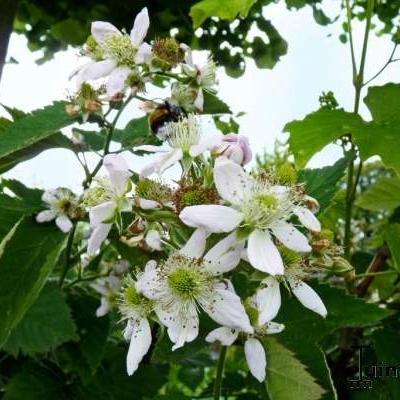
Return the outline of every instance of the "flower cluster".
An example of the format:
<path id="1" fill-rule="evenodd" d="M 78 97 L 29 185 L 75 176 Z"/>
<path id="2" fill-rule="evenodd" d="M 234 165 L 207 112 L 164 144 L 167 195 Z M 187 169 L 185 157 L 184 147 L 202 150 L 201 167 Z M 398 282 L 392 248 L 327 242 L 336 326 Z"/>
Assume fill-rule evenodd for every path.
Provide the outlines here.
<path id="1" fill-rule="evenodd" d="M 78 100 L 69 112 L 95 112 L 102 117 L 101 127 L 110 126 L 102 112 L 102 95 L 112 103 L 135 97 L 142 101 L 141 109 L 149 111 L 149 123 L 152 133 L 140 145 L 124 149 L 136 154 L 160 153 L 138 171 L 131 169 L 125 157 L 118 152 L 111 153 L 107 142 L 101 163 L 108 175 L 104 177 L 89 176 L 90 187 L 79 197 L 64 189 L 48 192 L 43 197 L 49 208 L 37 215 L 38 223 L 56 219 L 57 225 L 66 233 L 79 221 L 90 225 L 85 239 L 87 255 L 92 258 L 112 245 L 117 249 L 122 245 L 144 255 L 147 262 L 138 256 L 137 264 L 110 274 L 91 286 L 101 294 L 101 305 L 97 312 L 100 317 L 114 308 L 118 309 L 125 326 L 123 335 L 130 343 L 127 358 L 127 374 L 133 374 L 150 348 L 152 340 L 152 326 L 157 324 L 166 330 L 175 350 L 194 340 L 202 332 L 201 315 L 206 314 L 215 324 L 215 329 L 205 335 L 206 342 L 219 342 L 225 346 L 244 342 L 244 352 L 251 373 L 261 382 L 265 379 L 266 358 L 263 342 L 265 335 L 280 333 L 284 325 L 273 321 L 278 315 L 281 304 L 280 286 L 287 288 L 305 307 L 325 317 L 328 311 L 317 294 L 305 281 L 317 268 L 315 259 L 322 263 L 330 242 L 321 236 L 321 226 L 314 214 L 318 211 L 318 202 L 307 195 L 290 170 L 287 179 L 279 179 L 280 171 L 248 173 L 243 167 L 253 159 L 247 138 L 236 134 L 204 134 L 200 113 L 205 109 L 205 92 L 213 93 L 216 80 L 216 65 L 210 56 L 202 67 L 194 63 L 191 49 L 172 38 L 158 39 L 151 44 L 144 42 L 150 22 L 147 11 L 143 9 L 136 17 L 132 31 L 128 34 L 105 22 L 94 22 L 82 54 L 91 60 L 77 71 Z M 170 96 L 162 103 L 136 96 L 161 77 L 173 80 Z M 258 284 L 257 288 L 243 298 L 239 296 L 233 285 L 235 274 L 245 271 Z M 163 180 L 165 171 L 174 165 L 180 167 L 181 174 L 167 182 Z M 93 91 L 87 89 L 100 80 L 103 86 Z M 110 139 L 116 125 L 110 127 Z"/>

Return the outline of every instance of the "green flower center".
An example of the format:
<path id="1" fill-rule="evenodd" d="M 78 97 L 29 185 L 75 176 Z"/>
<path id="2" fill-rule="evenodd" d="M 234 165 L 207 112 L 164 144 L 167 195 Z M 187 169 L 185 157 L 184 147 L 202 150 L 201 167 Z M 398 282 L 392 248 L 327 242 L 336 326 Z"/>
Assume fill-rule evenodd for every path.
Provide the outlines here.
<path id="1" fill-rule="evenodd" d="M 168 284 L 171 290 L 177 295 L 183 298 L 187 299 L 196 297 L 199 292 L 201 284 L 201 278 L 196 270 L 192 270 L 184 267 L 180 267 L 168 275 Z"/>
<path id="2" fill-rule="evenodd" d="M 65 199 L 62 199 L 57 202 L 57 207 L 61 212 L 67 214 L 71 207 L 71 202 L 69 200 Z"/>
<path id="3" fill-rule="evenodd" d="M 123 294 L 124 298 L 124 299 L 128 305 L 132 305 L 135 306 L 140 305 L 143 299 L 143 295 L 142 297 L 136 290 L 134 286 L 130 286 L 126 288 Z"/>
<path id="4" fill-rule="evenodd" d="M 274 196 L 267 193 L 260 193 L 262 194 L 257 194 L 249 201 L 245 205 L 243 209 L 244 217 L 244 224 L 243 228 L 250 233 L 254 229 L 265 229 L 271 221 L 276 213 L 279 206 L 278 200 Z"/>
<path id="5" fill-rule="evenodd" d="M 252 326 L 256 326 L 258 324 L 259 312 L 252 304 L 249 304 L 249 302 L 246 302 L 245 305 L 245 310 L 249 318 L 250 322 L 250 323 Z"/>
<path id="6" fill-rule="evenodd" d="M 123 35 L 111 35 L 107 38 L 105 40 L 104 46 L 107 52 L 110 56 L 116 62 L 118 66 L 124 66 L 133 67 L 135 63 L 134 62 L 134 58 L 138 50 L 133 46 L 130 37 L 125 34 Z"/>

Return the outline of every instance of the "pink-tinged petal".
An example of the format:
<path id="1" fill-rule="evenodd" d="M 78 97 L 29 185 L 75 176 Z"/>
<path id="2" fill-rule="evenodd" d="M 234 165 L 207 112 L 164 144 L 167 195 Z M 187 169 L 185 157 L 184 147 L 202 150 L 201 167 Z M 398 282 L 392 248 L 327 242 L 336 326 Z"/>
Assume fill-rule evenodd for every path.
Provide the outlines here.
<path id="1" fill-rule="evenodd" d="M 97 317 L 101 317 L 105 315 L 110 311 L 111 307 L 109 302 L 106 297 L 102 297 L 100 306 L 96 309 L 96 315 Z"/>
<path id="2" fill-rule="evenodd" d="M 211 331 L 205 338 L 206 342 L 211 343 L 218 341 L 223 345 L 225 346 L 229 346 L 233 344 L 236 340 L 238 336 L 239 332 L 239 331 L 231 328 L 225 327 L 220 327 Z"/>
<path id="3" fill-rule="evenodd" d="M 124 91 L 125 85 L 126 80 L 131 70 L 127 67 L 118 67 L 113 70 L 110 75 L 107 81 L 106 88 L 108 97 L 111 98 L 115 95 L 119 93 Z"/>
<path id="4" fill-rule="evenodd" d="M 115 61 L 110 60 L 102 60 L 104 61 L 99 61 L 91 64 L 86 67 L 81 69 L 77 76 L 77 85 L 79 86 L 83 83 L 92 80 L 96 80 L 104 77 L 109 75 L 116 67 Z"/>
<path id="5" fill-rule="evenodd" d="M 260 230 L 255 230 L 249 235 L 247 251 L 250 264 L 255 268 L 261 271 L 266 272 L 272 275 L 282 275 L 284 272 L 284 268 L 282 259 L 278 250 L 267 233 Z"/>
<path id="6" fill-rule="evenodd" d="M 249 367 L 251 373 L 260 383 L 264 382 L 266 375 L 266 358 L 265 351 L 261 343 L 257 339 L 253 338 L 250 338 L 246 340 L 244 348 L 246 360 Z"/>
<path id="7" fill-rule="evenodd" d="M 308 229 L 312 231 L 319 232 L 321 231 L 321 225 L 317 218 L 314 215 L 310 210 L 304 207 L 296 206 L 293 212 L 299 219 L 302 224 Z"/>
<path id="8" fill-rule="evenodd" d="M 308 243 L 307 237 L 305 236 L 292 225 L 288 223 L 282 221 L 277 223 L 271 228 L 272 232 L 279 241 L 284 245 L 290 249 L 297 252 L 303 253 L 311 251 L 311 247 Z"/>
<path id="9" fill-rule="evenodd" d="M 112 187 L 116 195 L 119 197 L 126 193 L 129 186 L 128 184 L 130 177 L 133 174 L 129 171 L 129 167 L 124 157 L 119 154 L 109 154 L 104 157 L 103 164 L 107 171 L 109 175 Z"/>
<path id="10" fill-rule="evenodd" d="M 262 281 L 267 287 L 259 289 L 256 293 L 256 300 L 257 306 L 259 313 L 258 324 L 263 325 L 268 322 L 272 320 L 277 315 L 281 305 L 281 296 L 280 292 L 279 283 L 276 279 L 272 277 L 267 278 Z"/>
<path id="11" fill-rule="evenodd" d="M 139 321 L 134 323 L 133 330 L 131 336 L 129 348 L 127 356 L 127 369 L 128 375 L 132 375 L 137 369 L 144 356 L 146 355 L 150 347 L 152 339 L 150 326 L 147 318 L 144 318 Z"/>
<path id="12" fill-rule="evenodd" d="M 51 210 L 44 210 L 37 214 L 36 219 L 37 222 L 40 223 L 48 222 L 53 220 L 54 218 L 55 220 L 56 214 Z"/>
<path id="13" fill-rule="evenodd" d="M 218 205 L 197 205 L 195 206 L 185 207 L 182 211 L 179 216 L 183 223 L 194 228 L 203 228 L 212 233 L 219 233 L 230 232 L 238 226 L 242 220 L 242 214 L 232 208 Z"/>
<path id="14" fill-rule="evenodd" d="M 63 215 L 56 218 L 55 222 L 58 227 L 62 232 L 67 233 L 70 231 L 73 225 L 71 221 L 67 216 Z"/>
<path id="15" fill-rule="evenodd" d="M 136 15 L 133 27 L 130 34 L 131 42 L 137 49 L 143 41 L 147 33 L 150 24 L 148 12 L 147 8 L 145 7 Z"/>
<path id="16" fill-rule="evenodd" d="M 327 312 L 326 308 L 318 294 L 307 284 L 299 280 L 291 278 L 288 278 L 288 282 L 292 292 L 300 302 L 303 306 L 317 313 L 325 318 L 327 316 Z"/>
<path id="17" fill-rule="evenodd" d="M 242 202 L 249 184 L 249 179 L 242 167 L 234 162 L 225 157 L 218 157 L 215 163 L 214 170 L 214 181 L 219 194 L 223 199 L 239 206 Z"/>
<path id="18" fill-rule="evenodd" d="M 112 201 L 107 201 L 91 208 L 89 211 L 89 217 L 91 226 L 92 225 L 96 225 L 101 224 L 105 222 L 107 222 L 112 219 L 115 213 L 116 209 L 116 204 Z"/>
<path id="19" fill-rule="evenodd" d="M 187 45 L 181 42 L 180 47 L 185 53 L 185 61 L 189 66 L 194 67 L 193 57 L 192 56 L 192 52 L 191 48 Z"/>
<path id="20" fill-rule="evenodd" d="M 135 56 L 134 60 L 136 64 L 140 64 L 149 63 L 150 60 L 152 56 L 152 47 L 147 43 L 142 43 L 139 48 Z"/>
<path id="21" fill-rule="evenodd" d="M 107 237 L 111 229 L 112 225 L 113 224 L 99 224 L 101 225 L 96 225 L 94 229 L 93 229 L 89 238 L 88 243 L 87 252 L 89 256 L 92 256 L 96 254 L 96 253 L 99 249 L 101 245 Z"/>
<path id="22" fill-rule="evenodd" d="M 190 258 L 200 258 L 203 254 L 205 250 L 206 244 L 206 240 L 208 235 L 206 231 L 202 228 L 197 228 L 192 234 L 191 236 L 184 246 L 180 249 L 179 253 L 184 255 Z"/>
<path id="23" fill-rule="evenodd" d="M 100 21 L 94 21 L 91 25 L 91 33 L 97 44 L 102 45 L 103 45 L 106 39 L 115 35 L 120 37 L 121 33 L 115 26 L 108 22 Z"/>
<path id="24" fill-rule="evenodd" d="M 204 97 L 202 88 L 200 87 L 197 92 L 197 95 L 195 99 L 194 104 L 195 108 L 200 112 L 204 111 L 203 110 L 204 104 Z"/>

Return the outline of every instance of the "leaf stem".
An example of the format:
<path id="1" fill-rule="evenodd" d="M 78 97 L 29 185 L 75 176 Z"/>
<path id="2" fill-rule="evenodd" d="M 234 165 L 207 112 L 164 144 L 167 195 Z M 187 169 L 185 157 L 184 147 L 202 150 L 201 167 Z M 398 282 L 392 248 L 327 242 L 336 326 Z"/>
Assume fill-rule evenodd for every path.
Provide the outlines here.
<path id="1" fill-rule="evenodd" d="M 72 227 L 69 233 L 66 246 L 65 253 L 65 258 L 64 267 L 59 279 L 59 286 L 62 287 L 64 281 L 71 264 L 71 254 L 74 237 L 76 229 L 77 223 L 75 222 Z"/>
<path id="2" fill-rule="evenodd" d="M 218 361 L 216 377 L 214 385 L 214 390 L 213 397 L 214 395 L 214 400 L 218 400 L 220 399 L 222 386 L 223 373 L 225 361 L 227 350 L 227 346 L 221 346 Z"/>

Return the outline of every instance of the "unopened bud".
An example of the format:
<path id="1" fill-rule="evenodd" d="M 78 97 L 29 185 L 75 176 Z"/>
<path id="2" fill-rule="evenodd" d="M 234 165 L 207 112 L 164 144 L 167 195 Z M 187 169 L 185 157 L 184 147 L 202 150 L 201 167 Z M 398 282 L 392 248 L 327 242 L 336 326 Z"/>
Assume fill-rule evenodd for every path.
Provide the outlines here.
<path id="1" fill-rule="evenodd" d="M 228 158 L 232 161 L 240 165 L 245 165 L 250 161 L 252 157 L 252 153 L 249 144 L 248 138 L 244 136 L 235 134 L 228 134 L 223 137 L 221 145 L 214 151 L 218 154 L 226 156 Z"/>

